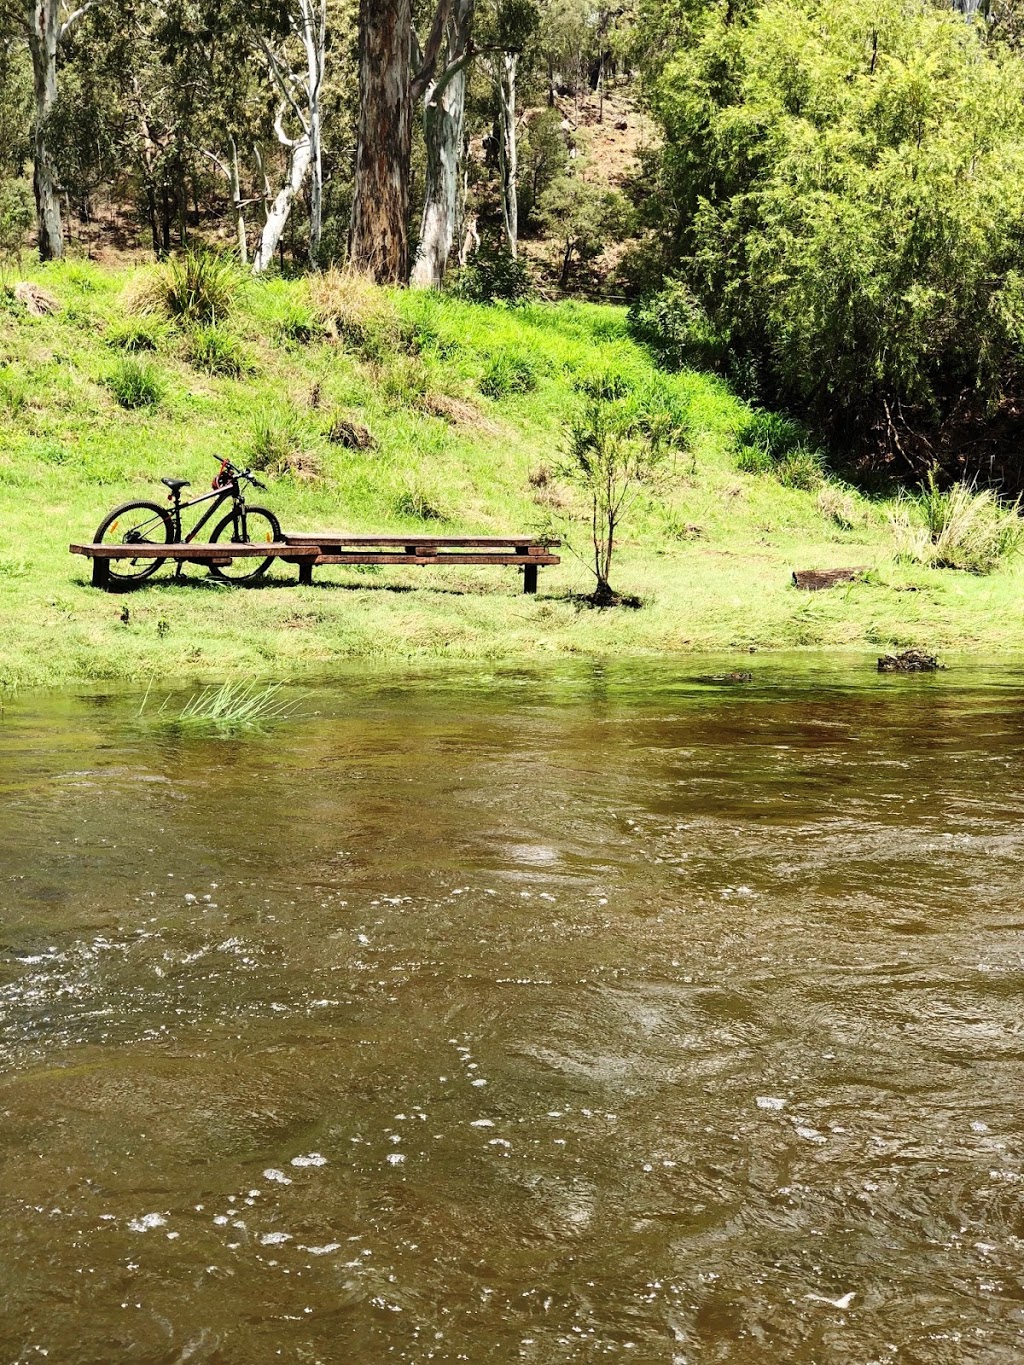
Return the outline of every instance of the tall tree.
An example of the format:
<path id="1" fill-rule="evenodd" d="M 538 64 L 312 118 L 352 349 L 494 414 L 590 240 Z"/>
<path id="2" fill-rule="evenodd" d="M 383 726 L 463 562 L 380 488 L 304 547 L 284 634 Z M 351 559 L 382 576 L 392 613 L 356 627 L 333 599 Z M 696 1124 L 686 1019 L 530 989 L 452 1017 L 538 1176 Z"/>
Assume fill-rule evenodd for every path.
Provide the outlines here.
<path id="1" fill-rule="evenodd" d="M 460 224 L 461 174 L 464 140 L 467 70 L 473 56 L 472 29 L 476 0 L 456 0 L 448 19 L 444 59 L 428 85 L 424 97 L 424 138 L 426 154 L 425 196 L 418 247 L 410 282 L 416 287 L 440 287 Z"/>
<path id="2" fill-rule="evenodd" d="M 413 104 L 424 95 L 433 78 L 454 0 L 437 0 L 426 44 L 420 45 L 413 30 L 411 0 L 359 0 L 359 119 L 353 208 L 349 248 L 350 262 L 380 283 L 406 283 L 409 272 L 409 216 Z"/>
<path id="3" fill-rule="evenodd" d="M 56 106 L 58 90 L 58 57 L 62 45 L 73 26 L 99 0 L 85 0 L 75 8 L 63 0 L 0 0 L 0 19 L 6 27 L 16 28 L 27 42 L 32 64 L 34 107 L 33 136 L 33 184 L 38 230 L 38 250 L 42 260 L 60 259 L 65 251 L 58 188 L 48 137 L 50 120 Z"/>

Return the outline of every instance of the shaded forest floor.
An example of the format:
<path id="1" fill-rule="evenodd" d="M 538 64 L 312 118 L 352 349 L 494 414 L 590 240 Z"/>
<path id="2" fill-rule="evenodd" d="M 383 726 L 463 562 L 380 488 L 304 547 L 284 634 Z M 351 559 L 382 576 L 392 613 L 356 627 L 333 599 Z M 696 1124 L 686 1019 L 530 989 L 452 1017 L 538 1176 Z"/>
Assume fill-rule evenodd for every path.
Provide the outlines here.
<path id="1" fill-rule="evenodd" d="M 897 565 L 883 506 L 832 483 L 806 492 L 737 468 L 736 433 L 747 411 L 720 381 L 694 372 L 668 379 L 687 414 L 687 449 L 677 456 L 667 488 L 641 499 L 623 530 L 613 578 L 620 591 L 640 597 L 640 609 L 597 611 L 579 603 L 590 587 L 586 521 L 557 471 L 575 381 L 590 369 L 614 367 L 640 378 L 655 371 L 651 360 L 628 338 L 622 309 L 576 303 L 538 304 L 512 310 L 405 292 L 386 303 L 400 318 L 401 345 L 372 321 L 328 337 L 315 326 L 307 281 L 270 280 L 245 286 L 217 341 L 240 375 L 208 374 L 185 333 L 135 315 L 139 274 L 72 262 L 30 272 L 62 305 L 53 317 L 33 318 L 7 297 L 0 306 L 0 686 L 48 685 L 83 679 L 262 676 L 319 671 L 351 659 L 497 658 L 810 647 L 870 650 L 900 646 L 994 651 L 1018 649 L 1024 626 L 1024 575 L 1018 563 L 988 578 Z M 257 591 L 220 587 L 194 566 L 178 584 L 166 571 L 133 595 L 111 597 L 88 586 L 88 563 L 66 553 L 69 541 L 89 538 L 107 509 L 131 497 L 165 497 L 158 478 L 173 474 L 208 488 L 216 455 L 269 462 L 267 503 L 287 529 L 500 534 L 549 530 L 571 540 L 558 569 L 542 571 L 539 595 L 525 598 L 514 569 L 322 569 L 314 587 L 293 587 L 295 569 L 281 565 Z M 110 384 L 134 348 L 161 393 L 155 405 L 129 410 L 119 406 Z M 867 568 L 865 581 L 814 595 L 791 587 L 793 568 L 853 566 Z M 362 448 L 342 443 L 364 428 L 373 440 Z"/>

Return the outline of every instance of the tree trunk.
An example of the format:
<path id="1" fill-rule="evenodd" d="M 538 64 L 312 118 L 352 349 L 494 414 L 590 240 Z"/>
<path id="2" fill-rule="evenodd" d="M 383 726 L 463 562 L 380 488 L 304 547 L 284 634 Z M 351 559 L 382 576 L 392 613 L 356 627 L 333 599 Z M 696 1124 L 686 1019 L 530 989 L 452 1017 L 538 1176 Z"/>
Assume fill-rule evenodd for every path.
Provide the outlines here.
<path id="1" fill-rule="evenodd" d="M 232 134 L 229 139 L 231 155 L 229 166 L 229 179 L 236 236 L 241 264 L 245 266 L 248 262 L 247 239 L 241 186 L 237 140 Z"/>
<path id="2" fill-rule="evenodd" d="M 33 135 L 33 185 L 37 215 L 39 257 L 44 261 L 63 258 L 64 245 L 59 198 L 47 141 L 47 128 L 57 97 L 57 52 L 61 34 L 59 15 L 59 0 L 28 0 L 29 45 L 32 63 L 35 112 Z"/>
<path id="3" fill-rule="evenodd" d="M 252 267 L 253 274 L 263 273 L 270 265 L 282 238 L 295 197 L 299 193 L 310 167 L 312 152 L 309 135 L 304 134 L 292 143 L 284 137 L 281 122 L 282 112 L 277 121 L 279 138 L 289 149 L 289 167 L 287 180 L 268 210 L 266 221 Z"/>
<path id="4" fill-rule="evenodd" d="M 426 186 L 419 244 L 410 282 L 414 287 L 437 288 L 441 286 L 459 226 L 467 71 L 471 56 L 471 36 L 476 0 L 459 0 L 450 14 L 447 26 L 447 61 L 441 73 L 428 85 L 424 99 L 424 133 L 426 153 Z"/>
<path id="5" fill-rule="evenodd" d="M 310 260 L 315 265 L 318 259 L 322 234 L 323 173 L 322 160 L 322 119 L 320 99 L 326 53 L 326 0 L 301 0 L 300 6 L 302 39 L 307 61 L 308 128 L 310 144 L 311 186 L 310 207 Z"/>
<path id="6" fill-rule="evenodd" d="M 370 274 L 379 283 L 405 284 L 408 276 L 408 223 L 411 146 L 411 99 L 410 94 L 411 0 L 360 0 L 359 23 L 359 90 L 360 100 L 354 198 L 349 253 L 352 265 Z"/>
<path id="7" fill-rule="evenodd" d="M 516 113 L 518 53 L 506 52 L 500 54 L 496 68 L 498 93 L 500 133 L 499 140 L 499 166 L 502 184 L 502 209 L 503 223 L 512 258 L 516 260 L 518 253 L 518 200 L 517 196 L 518 150 Z"/>

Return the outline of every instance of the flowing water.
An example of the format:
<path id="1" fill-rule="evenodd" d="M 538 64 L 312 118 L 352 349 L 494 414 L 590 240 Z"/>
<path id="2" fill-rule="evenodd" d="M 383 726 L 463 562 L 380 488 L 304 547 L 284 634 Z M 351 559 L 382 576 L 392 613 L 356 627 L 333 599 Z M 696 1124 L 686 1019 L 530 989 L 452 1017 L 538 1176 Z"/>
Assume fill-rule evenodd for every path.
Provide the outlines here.
<path id="1" fill-rule="evenodd" d="M 1013 668 L 879 679 L 863 666 L 754 659 L 750 684 L 702 682 L 696 662 L 354 675 L 304 694 L 300 717 L 269 736 L 233 741 L 154 731 L 136 723 L 137 696 L 16 697 L 0 725 L 0 1361 L 100 1365 L 122 1362 L 586 1362 L 1007 1362 L 1024 1360 L 1024 1035 L 1022 951 L 1024 673 Z"/>

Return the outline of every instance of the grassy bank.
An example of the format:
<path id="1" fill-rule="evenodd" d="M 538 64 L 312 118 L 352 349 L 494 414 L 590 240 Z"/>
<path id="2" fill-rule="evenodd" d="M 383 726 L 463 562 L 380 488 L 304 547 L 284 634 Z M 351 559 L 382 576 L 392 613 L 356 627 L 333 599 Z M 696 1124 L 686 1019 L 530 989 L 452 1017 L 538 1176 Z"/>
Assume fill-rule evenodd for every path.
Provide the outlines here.
<path id="1" fill-rule="evenodd" d="M 536 599 L 521 597 L 514 570 L 323 569 L 313 588 L 293 587 L 294 570 L 284 565 L 257 591 L 218 587 L 196 567 L 178 584 L 166 572 L 132 596 L 107 596 L 88 587 L 88 563 L 67 554 L 70 539 L 88 539 L 107 509 L 129 497 L 163 495 L 157 479 L 171 473 L 208 486 L 215 454 L 270 463 L 268 503 L 286 528 L 495 533 L 551 526 L 573 512 L 572 494 L 556 478 L 563 426 L 579 375 L 610 366 L 642 379 L 655 372 L 647 356 L 627 338 L 621 310 L 576 304 L 542 305 L 511 311 L 410 294 L 338 308 L 317 311 L 307 281 L 273 281 L 245 286 L 216 328 L 192 334 L 137 311 L 141 276 L 74 262 L 31 272 L 61 305 L 53 316 L 32 317 L 10 299 L 0 310 L 0 686 L 43 685 L 84 679 L 285 675 L 355 658 L 497 657 L 818 646 L 868 648 L 909 645 L 994 651 L 1018 648 L 1024 619 L 1017 563 L 989 577 L 898 566 L 884 510 L 846 489 L 785 487 L 770 473 L 742 473 L 735 440 L 748 410 L 716 380 L 691 372 L 665 380 L 686 413 L 687 449 L 676 458 L 667 489 L 641 499 L 622 535 L 615 586 L 642 599 L 641 609 L 593 610 L 576 599 L 593 585 L 585 564 L 566 551 L 560 568 L 544 571 Z M 820 594 L 799 593 L 789 583 L 793 567 L 867 566 L 867 581 Z M 115 392 L 139 366 L 157 401 L 125 409 Z M 569 536 L 585 558 L 586 526 L 577 520 Z"/>

